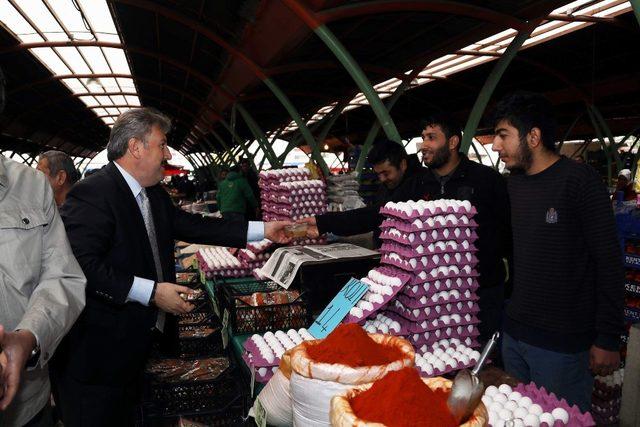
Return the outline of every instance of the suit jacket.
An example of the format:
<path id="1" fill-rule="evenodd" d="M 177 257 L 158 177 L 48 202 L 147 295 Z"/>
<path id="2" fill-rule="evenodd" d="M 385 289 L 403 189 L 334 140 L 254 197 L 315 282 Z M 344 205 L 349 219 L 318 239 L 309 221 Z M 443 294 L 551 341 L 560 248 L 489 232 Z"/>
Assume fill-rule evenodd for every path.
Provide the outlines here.
<path id="1" fill-rule="evenodd" d="M 64 348 L 57 357 L 55 368 L 61 375 L 69 375 L 79 381 L 92 384 L 126 385 L 139 377 L 147 358 L 158 310 L 154 307 L 126 301 L 134 276 L 157 280 L 153 255 L 140 210 L 130 188 L 114 164 L 110 163 L 97 173 L 77 183 L 69 193 L 61 212 L 72 249 L 87 278 L 87 303 L 84 312 L 65 339 Z M 247 223 L 207 218 L 185 212 L 174 206 L 167 193 L 157 185 L 146 189 L 153 215 L 164 281 L 175 282 L 174 239 L 191 242 L 244 248 L 246 244 Z"/>

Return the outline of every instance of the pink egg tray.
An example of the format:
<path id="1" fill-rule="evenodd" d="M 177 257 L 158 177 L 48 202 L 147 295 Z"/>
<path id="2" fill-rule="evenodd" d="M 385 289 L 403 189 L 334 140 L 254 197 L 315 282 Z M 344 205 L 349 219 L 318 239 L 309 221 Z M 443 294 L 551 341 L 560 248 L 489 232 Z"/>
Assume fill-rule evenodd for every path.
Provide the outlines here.
<path id="1" fill-rule="evenodd" d="M 390 307 L 386 316 L 399 322 L 401 326 L 401 330 L 398 334 L 407 335 L 418 333 L 430 332 L 445 329 L 450 327 L 458 330 L 458 327 L 462 327 L 479 324 L 479 320 L 474 313 L 452 314 L 438 314 L 434 310 L 430 316 L 419 320 L 408 319 L 404 316 L 400 315 Z"/>
<path id="2" fill-rule="evenodd" d="M 455 280 L 459 278 L 466 280 L 472 279 L 477 281 L 479 274 L 475 275 L 467 276 L 461 276 L 461 275 L 449 277 L 439 278 L 437 269 L 435 269 L 428 272 L 424 271 L 414 272 L 411 280 L 409 283 L 410 286 L 420 285 L 424 285 L 425 283 L 450 280 Z M 435 270 L 435 276 L 433 275 Z"/>
<path id="3" fill-rule="evenodd" d="M 271 257 L 271 252 L 263 252 L 257 254 L 247 249 L 242 249 L 238 251 L 237 258 L 242 261 L 248 264 L 260 261 L 265 262 Z"/>
<path id="4" fill-rule="evenodd" d="M 419 300 L 424 296 L 428 297 L 440 291 L 447 290 L 454 290 L 463 291 L 468 289 L 474 292 L 478 289 L 479 285 L 477 279 L 472 277 L 464 278 L 460 278 L 453 279 L 439 280 L 417 284 L 408 283 L 403 289 L 402 293 L 407 296 Z"/>
<path id="5" fill-rule="evenodd" d="M 422 345 L 415 348 L 416 353 L 423 354 L 427 352 L 430 352 L 437 347 L 444 349 L 446 349 L 448 345 L 453 345 L 446 339 L 441 339 L 441 340 L 429 345 Z M 469 337 L 459 340 L 461 345 L 478 350 L 481 348 L 481 344 L 476 340 L 470 337 Z"/>
<path id="6" fill-rule="evenodd" d="M 390 240 L 405 245 L 416 247 L 420 245 L 429 245 L 441 241 L 454 241 L 459 244 L 471 246 L 477 239 L 477 233 L 468 228 L 468 232 L 460 233 L 459 237 L 455 237 L 455 233 L 444 238 L 444 231 L 433 230 L 429 232 L 417 230 L 413 231 L 406 231 L 400 230 L 392 226 L 381 226 L 381 234 L 380 236 L 382 240 Z M 464 250 L 468 249 L 463 246 Z"/>
<path id="7" fill-rule="evenodd" d="M 267 212 L 278 215 L 291 217 L 294 216 L 323 214 L 326 210 L 326 206 L 308 207 L 296 208 L 286 207 L 262 206 L 262 211 Z"/>
<path id="8" fill-rule="evenodd" d="M 565 409 L 569 414 L 569 422 L 563 425 L 561 421 L 556 421 L 555 425 L 546 427 L 570 426 L 568 427 L 592 426 L 596 425 L 590 413 L 582 413 L 577 406 L 569 406 L 565 399 L 559 399 L 554 393 L 550 393 L 543 387 L 538 388 L 536 384 L 532 382 L 526 385 L 521 383 L 516 386 L 513 390 L 519 392 L 524 396 L 528 396 L 535 403 L 539 404 L 545 412 L 550 412 L 559 407 Z M 547 423 L 543 423 L 539 425 L 542 427 Z"/>
<path id="9" fill-rule="evenodd" d="M 456 338 L 464 342 L 466 338 L 476 339 L 479 335 L 479 332 L 476 325 L 472 325 L 473 327 L 471 331 L 467 328 L 463 327 L 459 327 L 454 330 L 451 328 L 446 328 L 434 331 L 432 331 L 407 335 L 407 339 L 411 342 L 414 347 L 420 347 L 424 345 L 431 345 L 443 339 L 447 339 Z M 462 328 L 459 333 L 458 328 Z"/>
<path id="10" fill-rule="evenodd" d="M 442 240 L 454 240 L 459 243 L 466 240 L 472 243 L 478 239 L 478 235 L 473 227 L 460 226 L 454 227 L 440 227 L 430 230 L 426 230 L 417 227 L 412 223 L 404 222 L 393 219 L 386 219 L 380 224 L 380 228 L 383 232 L 394 229 L 402 233 L 416 233 L 415 240 L 421 243 L 430 243 Z M 412 243 L 407 235 L 406 244 Z M 398 243 L 405 243 L 403 241 Z"/>
<path id="11" fill-rule="evenodd" d="M 409 215 L 402 210 L 391 208 L 384 205 L 380 210 L 381 215 L 392 216 L 404 220 L 409 220 L 417 218 L 423 218 L 432 217 L 438 215 L 444 215 L 453 214 L 459 217 L 462 216 L 474 216 L 477 212 L 476 207 L 472 206 L 470 211 L 461 206 L 456 209 L 452 206 L 448 206 L 444 209 L 437 207 L 434 209 L 425 208 L 422 214 L 414 208 L 411 214 Z"/>
<path id="12" fill-rule="evenodd" d="M 381 295 L 382 302 L 371 303 L 373 307 L 371 310 L 363 310 L 363 316 L 356 316 L 350 313 L 344 319 L 343 323 L 356 323 L 366 321 L 367 317 L 374 315 L 383 307 L 387 305 L 403 288 L 406 283 L 410 280 L 410 276 L 397 270 L 386 267 L 379 267 L 370 271 L 367 277 L 360 280 L 370 286 L 369 290 L 364 294 L 361 300 L 368 300 L 368 295 L 375 294 Z M 378 288 L 383 288 L 391 285 L 387 283 L 381 283 L 386 280 L 377 277 L 377 275 L 383 275 L 390 279 L 399 279 L 399 283 L 395 286 L 391 286 L 391 293 L 384 294 L 380 293 Z"/>
<path id="13" fill-rule="evenodd" d="M 467 301 L 458 301 L 454 304 L 435 304 L 431 306 L 426 306 L 419 308 L 414 308 L 412 309 L 406 308 L 397 298 L 393 303 L 388 305 L 387 310 L 400 316 L 411 322 L 418 322 L 426 320 L 431 320 L 441 315 L 446 315 L 457 314 L 461 315 L 470 314 L 478 314 L 473 312 L 474 310 L 478 310 L 476 301 L 477 301 L 479 297 L 475 296 Z M 463 309 L 457 309 L 461 304 Z M 438 309 L 440 309 L 441 313 L 438 313 Z"/>
<path id="14" fill-rule="evenodd" d="M 289 168 L 285 169 L 274 169 L 266 171 L 261 171 L 259 174 L 259 183 L 268 182 L 278 182 L 293 181 L 304 180 L 309 179 L 310 175 L 310 171 L 305 168 Z"/>
<path id="15" fill-rule="evenodd" d="M 440 369 L 427 362 L 427 357 L 433 357 L 431 351 L 416 354 L 416 368 L 424 376 L 429 377 L 440 376 L 463 369 L 474 367 L 478 359 L 472 358 L 467 355 L 467 359 L 463 360 L 455 360 L 451 359 L 448 363 L 444 364 L 444 369 Z M 476 351 L 475 356 L 479 357 L 480 354 L 475 350 L 462 344 L 457 345 L 450 345 L 449 347 L 460 353 Z M 443 351 L 448 349 L 435 344 L 430 350 L 435 351 L 437 348 Z"/>
<path id="16" fill-rule="evenodd" d="M 391 217 L 387 217 L 385 221 L 401 223 L 408 227 L 414 228 L 418 230 L 428 231 L 430 230 L 447 228 L 451 229 L 460 228 L 476 228 L 478 224 L 476 221 L 465 216 L 457 217 L 453 214 L 445 216 L 427 217 L 426 219 L 414 218 L 405 220 Z"/>
<path id="17" fill-rule="evenodd" d="M 424 295 L 417 298 L 408 296 L 401 292 L 396 299 L 395 306 L 399 309 L 409 312 L 416 310 L 422 310 L 426 313 L 431 313 L 432 315 L 449 314 L 463 314 L 470 313 L 475 314 L 477 309 L 477 295 L 472 290 L 468 289 L 464 291 L 452 294 L 453 291 L 440 291 L 436 293 L 432 293 L 430 296 Z M 452 296 L 456 301 L 450 301 Z"/>
<path id="18" fill-rule="evenodd" d="M 414 251 L 408 250 L 401 248 L 402 252 L 390 251 L 381 248 L 381 253 L 385 254 L 390 256 L 395 253 L 401 257 L 408 260 L 410 265 L 415 264 L 416 268 L 421 265 L 422 269 L 431 269 L 443 266 L 450 266 L 454 265 L 460 267 L 467 265 L 474 267 L 478 264 L 478 260 L 475 255 L 470 252 L 461 252 L 430 255 L 419 254 Z M 411 260 L 416 260 L 412 264 Z"/>
<path id="19" fill-rule="evenodd" d="M 278 366 L 268 367 L 259 367 L 253 364 L 251 355 L 244 353 L 242 357 L 244 361 L 250 369 L 255 369 L 255 381 L 263 384 L 268 382 L 274 375 L 278 368 Z"/>
<path id="20" fill-rule="evenodd" d="M 274 243 L 266 239 L 261 240 L 263 241 L 255 242 L 251 242 L 247 243 L 247 247 L 246 245 L 247 250 L 252 252 L 255 254 L 260 254 L 269 250 L 274 246 Z"/>
<path id="21" fill-rule="evenodd" d="M 251 275 L 251 270 L 246 263 L 242 262 L 240 266 L 232 267 L 222 267 L 215 269 L 211 269 L 204 260 L 201 254 L 198 251 L 196 254 L 196 258 L 198 262 L 198 269 L 202 271 L 207 279 L 211 279 L 215 277 L 243 277 Z"/>
<path id="22" fill-rule="evenodd" d="M 266 183 L 260 189 L 265 192 L 271 192 L 288 193 L 292 195 L 315 194 L 321 194 L 325 192 L 325 185 L 321 181 L 315 180 L 311 180 L 307 181 L 280 182 Z"/>
<path id="23" fill-rule="evenodd" d="M 433 280 L 457 277 L 476 277 L 480 274 L 467 263 L 447 265 L 442 260 L 440 264 L 434 265 L 428 262 L 425 266 L 422 262 L 419 263 L 413 259 L 404 258 L 396 254 L 384 254 L 380 263 L 394 266 L 411 273 L 416 273 L 429 271 L 426 280 Z"/>
<path id="24" fill-rule="evenodd" d="M 453 254 L 459 253 L 463 254 L 470 253 L 476 253 L 477 249 L 475 245 L 470 245 L 466 248 L 454 241 L 438 242 L 437 246 L 434 244 L 404 244 L 396 242 L 394 239 L 385 239 L 385 241 L 382 245 L 380 251 L 383 252 L 396 252 L 398 253 L 419 256 L 427 256 Z"/>
<path id="25" fill-rule="evenodd" d="M 291 204 L 297 202 L 311 201 L 315 201 L 326 202 L 326 195 L 317 193 L 309 195 L 301 195 L 293 196 L 288 192 L 263 192 L 261 195 L 261 200 L 264 202 L 268 202 L 282 204 Z"/>

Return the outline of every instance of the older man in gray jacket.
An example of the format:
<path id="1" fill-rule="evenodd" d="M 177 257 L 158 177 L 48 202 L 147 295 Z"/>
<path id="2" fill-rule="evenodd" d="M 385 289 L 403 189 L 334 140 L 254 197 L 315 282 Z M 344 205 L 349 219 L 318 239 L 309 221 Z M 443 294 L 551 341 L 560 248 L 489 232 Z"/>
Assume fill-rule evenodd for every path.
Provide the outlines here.
<path id="1" fill-rule="evenodd" d="M 85 277 L 72 252 L 54 200 L 51 187 L 44 176 L 36 170 L 12 161 L 0 155 L 0 426 L 45 426 L 51 423 L 45 416 L 50 394 L 47 365 L 57 346 L 76 320 L 85 305 Z"/>

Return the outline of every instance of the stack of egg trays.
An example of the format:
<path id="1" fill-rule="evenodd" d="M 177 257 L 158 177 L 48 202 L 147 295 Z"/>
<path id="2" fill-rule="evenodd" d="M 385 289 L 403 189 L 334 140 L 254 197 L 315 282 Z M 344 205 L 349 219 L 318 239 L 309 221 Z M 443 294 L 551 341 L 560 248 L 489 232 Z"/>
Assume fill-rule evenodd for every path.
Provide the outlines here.
<path id="1" fill-rule="evenodd" d="M 444 339 L 457 339 L 476 344 L 475 339 L 479 334 L 477 327 L 479 321 L 476 315 L 478 311 L 476 290 L 478 286 L 476 266 L 477 262 L 475 242 L 477 235 L 475 231 L 476 223 L 472 218 L 477 211 L 466 202 L 451 201 L 403 203 L 388 203 L 380 212 L 387 217 L 381 227 L 384 244 L 382 250 L 382 263 L 401 269 L 411 275 L 412 279 L 391 304 L 387 305 L 387 316 L 401 324 L 401 334 L 406 336 L 417 347 L 435 344 Z"/>

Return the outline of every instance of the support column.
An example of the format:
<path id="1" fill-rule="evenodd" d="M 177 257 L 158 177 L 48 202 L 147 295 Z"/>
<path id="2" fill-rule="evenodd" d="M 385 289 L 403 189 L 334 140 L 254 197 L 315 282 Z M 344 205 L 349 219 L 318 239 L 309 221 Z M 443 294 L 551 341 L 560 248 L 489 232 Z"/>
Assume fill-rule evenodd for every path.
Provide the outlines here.
<path id="1" fill-rule="evenodd" d="M 460 152 L 466 154 L 468 151 L 476 131 L 481 118 L 490 99 L 497 85 L 504 73 L 506 69 L 517 53 L 520 48 L 537 26 L 540 21 L 536 20 L 530 24 L 528 28 L 519 32 L 509 45 L 505 51 L 500 57 L 489 75 L 478 95 L 470 114 L 465 127 L 460 148 Z"/>
<path id="2" fill-rule="evenodd" d="M 368 101 L 372 109 L 388 138 L 401 144 L 401 139 L 393 121 L 388 112 L 371 83 L 361 68 L 346 48 L 337 38 L 328 27 L 318 20 L 314 13 L 308 9 L 297 0 L 281 0 L 288 6 L 325 44 L 342 64 L 347 72 L 351 75 L 356 84 Z"/>
<path id="3" fill-rule="evenodd" d="M 265 156 L 267 156 L 272 166 L 277 167 L 281 166 L 271 146 L 264 133 L 252 116 L 249 113 L 240 103 L 236 103 L 236 107 L 242 116 L 263 151 Z"/>
<path id="4" fill-rule="evenodd" d="M 293 105 L 286 94 L 269 78 L 262 81 L 268 86 L 286 109 L 298 127 L 305 141 L 311 148 L 314 159 L 326 177 L 330 175 L 329 169 L 321 154 L 319 147 L 299 113 Z"/>

